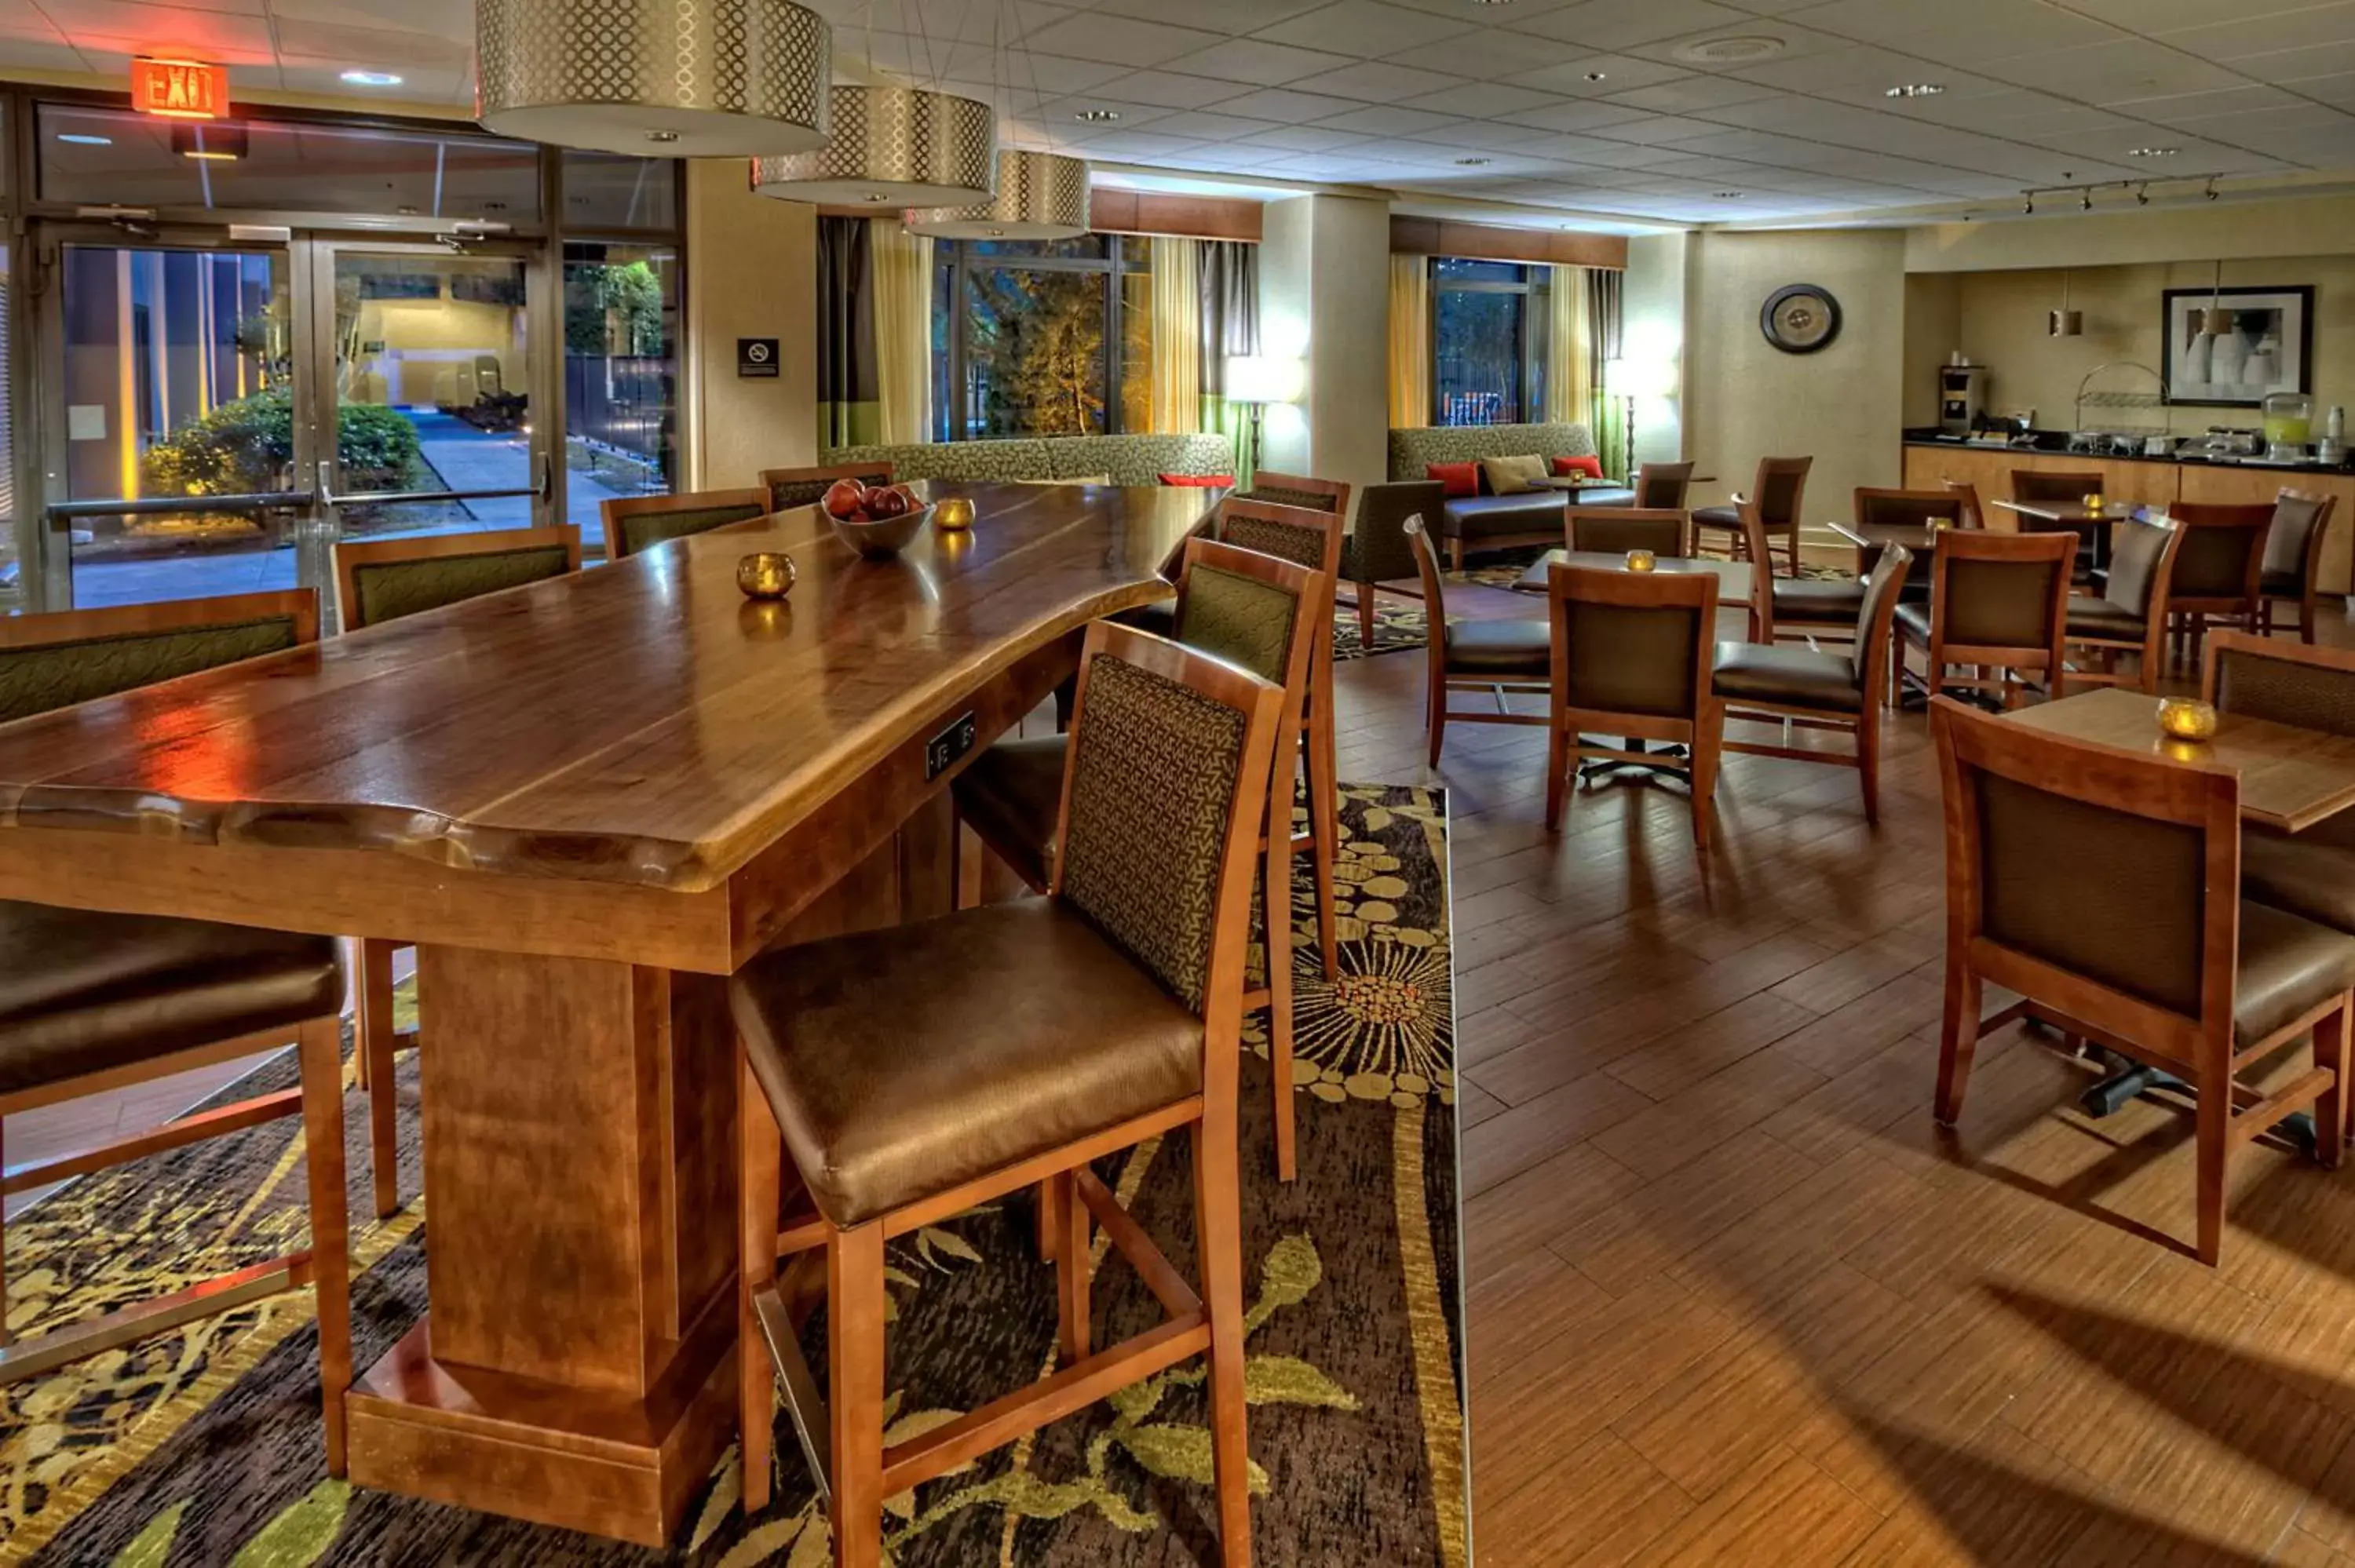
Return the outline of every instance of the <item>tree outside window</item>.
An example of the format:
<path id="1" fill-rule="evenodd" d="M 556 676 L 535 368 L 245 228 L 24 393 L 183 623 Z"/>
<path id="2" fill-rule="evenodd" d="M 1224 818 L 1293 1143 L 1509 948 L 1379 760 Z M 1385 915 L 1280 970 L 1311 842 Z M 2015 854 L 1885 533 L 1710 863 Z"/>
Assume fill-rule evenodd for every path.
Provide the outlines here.
<path id="1" fill-rule="evenodd" d="M 1451 257 L 1437 259 L 1433 269 L 1432 321 L 1433 412 L 1441 425 L 1481 425 L 1537 419 L 1543 408 L 1550 269 Z"/>
<path id="2" fill-rule="evenodd" d="M 942 378 L 935 400 L 941 440 L 1104 434 L 1149 428 L 1150 327 L 1148 249 L 1143 241 L 1092 235 L 1071 240 L 1041 242 L 986 241 L 943 243 L 936 248 L 935 362 Z"/>

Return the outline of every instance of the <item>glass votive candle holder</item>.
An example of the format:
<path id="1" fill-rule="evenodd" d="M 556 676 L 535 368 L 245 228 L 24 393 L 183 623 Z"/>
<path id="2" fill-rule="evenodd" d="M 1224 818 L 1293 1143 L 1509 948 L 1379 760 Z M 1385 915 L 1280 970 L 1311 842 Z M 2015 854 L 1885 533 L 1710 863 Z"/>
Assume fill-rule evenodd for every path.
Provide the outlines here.
<path id="1" fill-rule="evenodd" d="M 2215 708 L 2205 701 L 2183 697 L 2165 697 L 2158 703 L 2157 718 L 2162 733 L 2173 740 L 2203 742 L 2212 739 L 2217 730 L 2218 717 Z"/>
<path id="2" fill-rule="evenodd" d="M 1627 551 L 1625 556 L 1625 565 L 1627 569 L 1634 572 L 1653 572 L 1657 566 L 1656 555 L 1652 550 L 1637 548 Z"/>
<path id="3" fill-rule="evenodd" d="M 968 497 L 952 496 L 935 503 L 932 520 L 935 529 L 953 532 L 970 529 L 975 518 L 973 503 Z"/>
<path id="4" fill-rule="evenodd" d="M 792 557 L 787 553 L 763 551 L 744 555 L 737 562 L 737 583 L 741 592 L 751 599 L 767 600 L 783 599 L 797 581 L 797 569 Z"/>
<path id="5" fill-rule="evenodd" d="M 2105 497 L 2101 492 L 2086 493 L 2082 498 L 2084 508 L 2089 512 L 2098 512 L 2105 506 Z"/>

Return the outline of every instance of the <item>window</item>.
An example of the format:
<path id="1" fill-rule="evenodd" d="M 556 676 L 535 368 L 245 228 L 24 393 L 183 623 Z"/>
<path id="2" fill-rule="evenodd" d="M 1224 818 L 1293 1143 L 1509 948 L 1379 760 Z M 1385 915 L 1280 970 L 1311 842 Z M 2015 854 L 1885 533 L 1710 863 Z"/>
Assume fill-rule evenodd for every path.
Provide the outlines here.
<path id="1" fill-rule="evenodd" d="M 943 241 L 935 247 L 934 342 L 936 437 L 943 440 L 1112 433 L 1149 429 L 1151 330 L 1149 242 L 1139 238 L 1090 235 L 1060 241 Z"/>
<path id="2" fill-rule="evenodd" d="M 676 488 L 677 350 L 681 331 L 681 247 L 677 237 L 679 175 L 675 162 L 567 150 L 560 155 L 565 238 L 562 252 L 565 410 L 565 519 L 581 526 L 585 546 L 593 556 L 602 547 L 601 502 L 608 498 L 666 493 Z"/>
<path id="3" fill-rule="evenodd" d="M 1432 317 L 1433 414 L 1440 425 L 1480 425 L 1520 422 L 1537 418 L 1543 409 L 1550 268 L 1458 258 L 1436 258 L 1433 265 Z"/>

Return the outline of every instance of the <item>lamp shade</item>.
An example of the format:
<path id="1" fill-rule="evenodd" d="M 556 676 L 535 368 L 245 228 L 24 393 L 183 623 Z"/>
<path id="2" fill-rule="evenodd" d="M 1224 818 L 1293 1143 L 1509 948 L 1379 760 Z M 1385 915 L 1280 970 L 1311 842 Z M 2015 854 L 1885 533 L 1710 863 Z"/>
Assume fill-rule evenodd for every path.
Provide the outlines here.
<path id="1" fill-rule="evenodd" d="M 781 0 L 476 0 L 476 119 L 497 134 L 567 147 L 653 156 L 755 156 L 794 153 L 823 145 L 828 137 L 831 29 L 817 12 Z"/>
<path id="2" fill-rule="evenodd" d="M 988 201 L 996 172 L 994 110 L 980 101 L 901 86 L 837 85 L 831 89 L 831 141 L 822 149 L 755 160 L 751 184 L 758 194 L 808 203 L 900 207 Z"/>
<path id="3" fill-rule="evenodd" d="M 1003 149 L 998 154 L 995 196 L 981 205 L 909 211 L 905 225 L 911 232 L 936 238 L 960 239 L 1049 239 L 1074 238 L 1088 232 L 1090 218 L 1090 170 L 1085 161 L 1050 153 Z"/>
<path id="4" fill-rule="evenodd" d="M 1248 403 L 1290 403 L 1298 400 L 1305 387 L 1305 363 L 1298 357 L 1259 355 L 1229 355 L 1224 362 L 1224 396 L 1231 401 Z"/>
<path id="5" fill-rule="evenodd" d="M 1605 360 L 1604 366 L 1604 391 L 1609 396 L 1631 397 L 1671 396 L 1675 390 L 1676 374 L 1673 363 L 1665 359 L 1622 356 Z"/>

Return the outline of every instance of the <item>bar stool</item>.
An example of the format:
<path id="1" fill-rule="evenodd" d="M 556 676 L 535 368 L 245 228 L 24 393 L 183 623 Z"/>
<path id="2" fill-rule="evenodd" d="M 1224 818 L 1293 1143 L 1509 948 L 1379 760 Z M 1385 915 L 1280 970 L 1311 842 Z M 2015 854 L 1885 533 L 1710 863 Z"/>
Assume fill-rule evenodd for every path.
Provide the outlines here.
<path id="1" fill-rule="evenodd" d="M 883 1500 L 1206 1350 L 1221 1563 L 1241 1568 L 1251 1555 L 1237 1119 L 1241 1010 L 1257 821 L 1267 800 L 1284 694 L 1231 663 L 1130 629 L 1099 621 L 1086 635 L 1050 894 L 766 953 L 729 983 L 741 1038 L 740 1358 L 745 1508 L 763 1508 L 771 1498 L 775 1382 L 830 1511 L 837 1565 L 879 1568 Z M 1055 1195 L 1059 1370 L 949 1423 L 887 1448 L 884 1436 L 885 1241 L 1042 1180 Z M 1095 1159 L 1183 1128 L 1192 1139 L 1199 1297 L 1088 1167 Z M 1092 1346 L 1089 1266 L 1091 1218 L 1145 1279 L 1167 1314 L 1154 1329 L 1101 1351 Z M 826 1259 L 829 1381 L 822 1410 L 775 1281 L 779 1258 L 821 1249 Z M 789 1151 L 813 1208 L 780 1225 L 783 1156 Z"/>
<path id="2" fill-rule="evenodd" d="M 13 1382 L 280 1293 L 315 1284 L 326 1460 L 331 1475 L 345 1471 L 343 1404 L 351 1372 L 341 1077 L 341 1012 L 346 981 L 337 939 L 186 919 L 123 915 L 0 900 L 0 1118 L 292 1044 L 298 1049 L 300 1086 L 193 1114 L 80 1154 L 8 1171 L 0 1190 L 16 1193 L 299 1114 L 303 1118 L 312 1245 L 19 1341 L 0 1326 L 0 1384 Z M 317 595 L 301 589 L 0 620 L 0 723 L 314 642 Z"/>
<path id="3" fill-rule="evenodd" d="M 570 524 L 531 528 L 338 543 L 331 552 L 340 624 L 346 633 L 495 592 L 576 572 L 582 567 L 581 529 Z M 356 1081 L 369 1096 L 373 1194 L 378 1218 L 388 1218 L 399 1209 L 394 1058 L 397 1052 L 418 1044 L 418 1033 L 398 1031 L 394 1022 L 396 955 L 407 943 L 370 937 L 358 940 L 360 976 Z"/>
<path id="4" fill-rule="evenodd" d="M 1293 1065 L 1292 935 L 1288 893 L 1295 851 L 1289 829 L 1303 705 L 1308 698 L 1315 627 L 1329 623 L 1333 587 L 1324 575 L 1239 546 L 1197 538 L 1187 543 L 1177 605 L 1177 641 L 1283 685 L 1284 736 L 1278 744 L 1268 810 L 1257 829 L 1264 863 L 1266 984 L 1245 998 L 1245 1012 L 1269 1007 L 1278 1175 L 1288 1181 L 1296 1171 Z M 987 747 L 954 782 L 952 790 L 959 819 L 1036 893 L 1050 887 L 1070 736 L 1003 739 Z"/>

